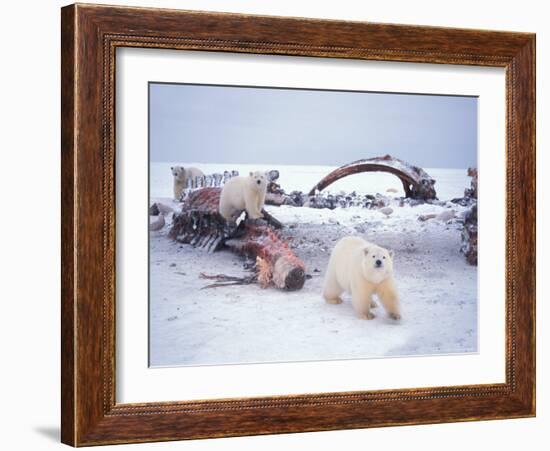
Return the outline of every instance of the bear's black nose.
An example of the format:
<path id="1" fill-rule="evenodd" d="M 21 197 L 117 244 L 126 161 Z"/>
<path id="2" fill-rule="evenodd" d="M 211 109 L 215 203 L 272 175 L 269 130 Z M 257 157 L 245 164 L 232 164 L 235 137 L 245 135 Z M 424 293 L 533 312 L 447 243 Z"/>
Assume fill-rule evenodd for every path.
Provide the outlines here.
<path id="1" fill-rule="evenodd" d="M 382 261 L 378 259 L 378 260 L 375 261 L 376 266 L 379 267 L 382 265 Z"/>
<path id="2" fill-rule="evenodd" d="M 259 181 L 258 179 L 257 184 L 260 185 L 261 183 L 260 179 Z"/>

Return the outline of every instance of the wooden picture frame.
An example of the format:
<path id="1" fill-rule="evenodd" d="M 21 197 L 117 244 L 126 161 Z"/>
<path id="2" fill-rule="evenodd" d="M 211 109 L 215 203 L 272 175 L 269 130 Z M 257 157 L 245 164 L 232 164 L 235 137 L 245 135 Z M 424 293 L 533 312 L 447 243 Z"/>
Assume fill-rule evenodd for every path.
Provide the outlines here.
<path id="1" fill-rule="evenodd" d="M 261 16 L 75 4 L 62 8 L 62 322 L 61 367 L 62 401 L 61 436 L 64 443 L 77 446 L 342 429 L 430 423 L 527 417 L 535 415 L 535 34 Z M 115 397 L 115 158 L 115 50 L 119 47 L 138 47 L 375 60 L 502 67 L 506 69 L 506 243 L 506 383 L 499 384 L 407 389 L 273 397 L 128 404 L 117 404 Z"/>

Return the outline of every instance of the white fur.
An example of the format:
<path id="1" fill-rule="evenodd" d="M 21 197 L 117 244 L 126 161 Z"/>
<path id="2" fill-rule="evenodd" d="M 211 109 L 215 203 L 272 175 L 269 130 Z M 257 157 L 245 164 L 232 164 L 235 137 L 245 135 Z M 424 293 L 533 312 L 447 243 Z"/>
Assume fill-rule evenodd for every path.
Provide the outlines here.
<path id="1" fill-rule="evenodd" d="M 328 303 L 338 304 L 342 302 L 340 297 L 343 292 L 351 293 L 353 306 L 360 318 L 369 319 L 374 318 L 371 308 L 376 306 L 372 296 L 376 293 L 391 318 L 397 319 L 401 318 L 398 298 L 394 281 L 392 255 L 389 251 L 359 237 L 349 236 L 341 239 L 335 246 L 330 257 L 325 277 L 323 296 Z M 376 261 L 382 263 L 377 267 Z"/>
<path id="2" fill-rule="evenodd" d="M 249 219 L 257 219 L 263 216 L 261 211 L 264 205 L 267 186 L 267 178 L 264 172 L 257 171 L 255 172 L 250 172 L 249 176 L 240 176 L 232 178 L 223 186 L 220 198 L 219 210 L 221 215 L 227 220 L 233 220 L 240 215 L 243 210 L 246 210 Z"/>
<path id="3" fill-rule="evenodd" d="M 173 187 L 174 191 L 174 199 L 178 201 L 180 199 L 182 191 L 187 187 L 188 180 L 195 181 L 195 177 L 200 176 L 204 176 L 204 173 L 200 169 L 193 167 L 189 167 L 185 168 L 181 166 L 175 166 L 171 167 L 171 171 L 174 178 L 174 183 Z"/>

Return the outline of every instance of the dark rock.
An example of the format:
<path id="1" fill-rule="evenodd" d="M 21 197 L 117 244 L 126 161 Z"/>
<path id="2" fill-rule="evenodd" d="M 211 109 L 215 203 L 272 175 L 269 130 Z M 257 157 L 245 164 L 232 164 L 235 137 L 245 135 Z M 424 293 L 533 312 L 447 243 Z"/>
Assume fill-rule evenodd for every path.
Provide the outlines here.
<path id="1" fill-rule="evenodd" d="M 414 199 L 410 199 L 409 202 L 408 202 L 411 207 L 414 207 L 420 205 L 424 203 L 422 200 Z"/>
<path id="2" fill-rule="evenodd" d="M 269 182 L 273 182 L 278 179 L 280 175 L 278 170 L 271 170 L 266 173 L 268 178 Z"/>
<path id="3" fill-rule="evenodd" d="M 157 203 L 154 203 L 154 204 L 150 206 L 149 211 L 149 215 L 154 216 L 158 216 L 160 213 L 160 211 L 158 207 Z"/>
<path id="4" fill-rule="evenodd" d="M 460 198 L 452 198 L 450 202 L 466 207 L 469 206 L 471 206 L 474 201 L 471 197 L 464 197 Z"/>
<path id="5" fill-rule="evenodd" d="M 466 257 L 467 262 L 472 265 L 477 265 L 478 243 L 478 233 L 477 210 L 477 202 L 466 213 L 464 220 L 464 227 L 462 233 L 462 244 L 461 251 Z"/>
<path id="6" fill-rule="evenodd" d="M 471 184 L 470 188 L 465 190 L 465 197 L 469 197 L 472 198 L 477 199 L 478 179 L 478 173 L 477 168 L 469 168 L 467 172 L 468 176 L 472 177 Z"/>

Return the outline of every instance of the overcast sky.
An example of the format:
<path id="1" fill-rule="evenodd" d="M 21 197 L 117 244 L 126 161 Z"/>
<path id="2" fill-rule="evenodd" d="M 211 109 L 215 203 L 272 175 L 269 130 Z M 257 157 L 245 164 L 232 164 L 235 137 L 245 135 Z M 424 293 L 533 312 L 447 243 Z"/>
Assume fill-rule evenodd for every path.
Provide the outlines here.
<path id="1" fill-rule="evenodd" d="M 340 165 L 359 159 L 389 154 L 421 167 L 464 168 L 477 165 L 477 98 L 465 97 L 282 89 L 150 83 L 150 161 L 211 163 L 295 164 Z"/>

